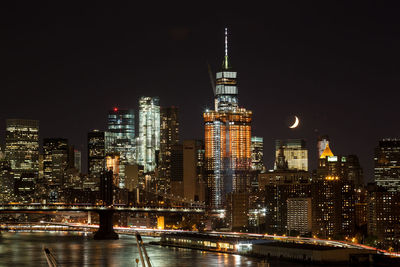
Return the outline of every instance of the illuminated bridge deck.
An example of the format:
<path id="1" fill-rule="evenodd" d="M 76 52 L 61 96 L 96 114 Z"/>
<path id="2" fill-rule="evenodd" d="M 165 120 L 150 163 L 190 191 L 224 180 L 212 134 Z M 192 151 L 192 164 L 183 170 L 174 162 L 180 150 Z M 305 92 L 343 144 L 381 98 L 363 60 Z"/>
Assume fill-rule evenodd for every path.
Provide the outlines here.
<path id="1" fill-rule="evenodd" d="M 193 207 L 189 208 L 185 207 L 165 207 L 143 206 L 124 206 L 116 205 L 112 206 L 98 205 L 90 205 L 68 204 L 4 204 L 0 206 L 0 211 L 15 212 L 38 211 L 92 211 L 96 212 L 101 211 L 129 212 L 137 212 L 160 213 L 181 213 L 198 214 L 202 214 L 206 211 L 202 208 Z"/>

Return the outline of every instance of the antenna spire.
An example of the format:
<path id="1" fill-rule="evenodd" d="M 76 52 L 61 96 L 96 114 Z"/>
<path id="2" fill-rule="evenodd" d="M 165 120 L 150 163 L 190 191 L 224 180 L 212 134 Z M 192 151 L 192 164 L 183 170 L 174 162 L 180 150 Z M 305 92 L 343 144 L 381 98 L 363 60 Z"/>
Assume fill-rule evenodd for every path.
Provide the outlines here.
<path id="1" fill-rule="evenodd" d="M 223 65 L 223 69 L 227 70 L 229 68 L 228 59 L 228 30 L 229 29 L 225 28 L 225 53 Z"/>

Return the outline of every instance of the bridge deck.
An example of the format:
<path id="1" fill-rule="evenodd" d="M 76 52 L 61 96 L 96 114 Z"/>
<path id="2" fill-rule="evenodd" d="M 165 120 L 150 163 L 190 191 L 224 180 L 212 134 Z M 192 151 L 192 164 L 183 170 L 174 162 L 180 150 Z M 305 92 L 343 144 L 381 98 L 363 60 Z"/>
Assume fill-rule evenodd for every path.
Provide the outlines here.
<path id="1" fill-rule="evenodd" d="M 7 205 L 0 205 L 0 211 L 22 211 L 20 212 L 29 211 L 96 211 L 94 212 L 103 211 L 128 212 L 138 212 L 161 213 L 187 213 L 200 214 L 205 212 L 204 208 L 200 208 L 170 207 L 157 207 L 135 206 L 116 206 L 94 205 L 67 205 L 69 204 L 63 205 L 50 204 L 46 205 L 42 204 L 38 205 L 26 204 L 11 204 Z"/>

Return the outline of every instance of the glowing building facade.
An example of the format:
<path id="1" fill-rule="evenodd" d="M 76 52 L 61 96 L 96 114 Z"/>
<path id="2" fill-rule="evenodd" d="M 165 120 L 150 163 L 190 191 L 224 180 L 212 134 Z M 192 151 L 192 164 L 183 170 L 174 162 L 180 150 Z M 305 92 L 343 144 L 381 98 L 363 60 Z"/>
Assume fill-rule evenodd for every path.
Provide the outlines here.
<path id="1" fill-rule="evenodd" d="M 68 140 L 64 138 L 44 138 L 43 143 L 43 162 L 44 176 L 47 185 L 50 191 L 57 192 L 62 186 L 64 182 L 64 178 L 68 163 Z"/>
<path id="2" fill-rule="evenodd" d="M 275 140 L 276 156 L 277 160 L 281 149 L 283 149 L 283 153 L 288 164 L 288 168 L 291 170 L 301 170 L 308 171 L 308 151 L 306 147 L 306 143 L 305 140 L 299 139 L 290 139 L 286 140 Z M 275 170 L 277 167 L 275 164 Z"/>
<path id="3" fill-rule="evenodd" d="M 379 141 L 379 145 L 375 148 L 374 165 L 374 177 L 376 182 L 378 186 L 381 186 L 392 192 L 396 191 L 400 191 L 400 139 L 384 139 Z"/>
<path id="4" fill-rule="evenodd" d="M 244 192 L 248 190 L 251 165 L 251 128 L 252 112 L 243 108 L 239 108 L 238 103 L 237 73 L 230 68 L 228 60 L 227 35 L 227 31 L 225 28 L 225 55 L 223 63 L 222 70 L 216 74 L 215 99 L 215 110 L 211 111 L 207 109 L 203 115 L 205 123 L 205 165 L 208 187 L 208 195 L 209 205 L 211 209 L 225 209 L 226 195 L 232 192 Z"/>
<path id="5" fill-rule="evenodd" d="M 160 152 L 160 114 L 159 97 L 141 97 L 139 101 L 139 135 L 137 145 L 137 164 L 144 166 L 144 173 L 153 172 L 157 165 L 159 150 Z"/>
<path id="6" fill-rule="evenodd" d="M 35 120 L 13 119 L 8 119 L 6 122 L 6 139 L 5 150 L 6 160 L 9 160 L 11 171 L 13 172 L 15 185 L 15 193 L 27 199 L 33 195 L 35 188 L 35 183 L 38 178 L 39 164 L 39 121 Z"/>
<path id="7" fill-rule="evenodd" d="M 100 184 L 100 180 L 105 169 L 106 164 L 105 163 L 105 133 L 101 131 L 95 130 L 88 133 L 88 137 L 87 141 L 88 145 L 88 172 L 90 179 L 98 185 Z"/>
<path id="8" fill-rule="evenodd" d="M 324 136 L 319 136 L 317 144 L 318 153 L 318 157 L 322 157 L 321 156 L 324 151 L 327 145 L 328 147 L 329 145 L 329 136 L 327 135 L 322 135 Z"/>
<path id="9" fill-rule="evenodd" d="M 133 164 L 135 161 L 135 152 L 136 146 L 135 141 L 135 137 L 134 110 L 122 110 L 115 108 L 109 112 L 108 117 L 108 130 L 105 134 L 105 153 L 115 153 L 119 154 L 120 165 L 119 186 L 121 188 L 125 188 L 125 166 L 129 164 Z"/>

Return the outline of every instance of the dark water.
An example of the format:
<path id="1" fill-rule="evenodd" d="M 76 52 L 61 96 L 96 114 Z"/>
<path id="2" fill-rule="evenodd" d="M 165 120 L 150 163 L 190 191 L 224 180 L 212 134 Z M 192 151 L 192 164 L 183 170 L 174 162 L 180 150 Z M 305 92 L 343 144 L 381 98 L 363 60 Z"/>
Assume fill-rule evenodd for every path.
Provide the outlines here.
<path id="1" fill-rule="evenodd" d="M 85 236 L 81 233 L 63 233 L 59 232 L 55 233 L 44 232 L 38 233 L 16 233 L 2 232 L 0 240 L 0 266 L 47 266 L 46 260 L 43 251 L 43 246 L 49 247 L 54 253 L 60 266 L 110 266 L 115 267 L 124 266 L 137 266 L 135 260 L 139 256 L 135 237 L 126 235 L 120 235 L 120 240 L 110 241 L 103 241 L 93 240 L 90 235 Z M 170 248 L 151 245 L 146 246 L 153 267 L 169 266 L 259 266 L 260 259 L 228 254 L 205 252 L 187 249 Z M 279 266 L 286 267 L 310 266 L 298 263 L 273 261 L 270 266 L 275 267 Z M 145 243 L 157 239 L 149 238 L 144 238 Z"/>

